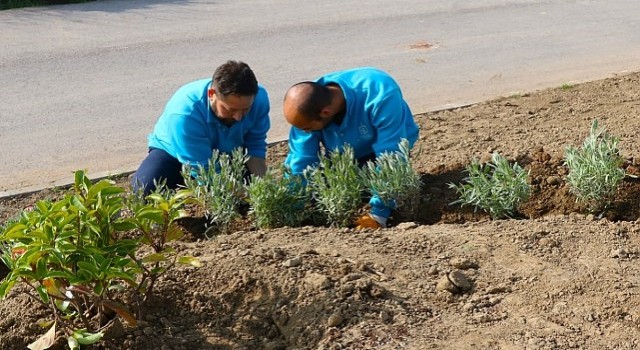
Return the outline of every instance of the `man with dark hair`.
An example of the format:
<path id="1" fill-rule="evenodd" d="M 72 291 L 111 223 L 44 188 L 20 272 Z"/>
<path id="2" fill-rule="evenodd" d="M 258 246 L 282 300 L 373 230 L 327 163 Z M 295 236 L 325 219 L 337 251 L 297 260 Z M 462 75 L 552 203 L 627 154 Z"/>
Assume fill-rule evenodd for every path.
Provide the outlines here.
<path id="1" fill-rule="evenodd" d="M 347 144 L 353 148 L 355 157 L 361 165 L 385 152 L 398 151 L 401 140 L 406 138 L 412 148 L 418 137 L 419 129 L 397 83 L 387 73 L 375 68 L 365 67 L 336 72 L 325 75 L 312 82 L 304 82 L 293 85 L 287 92 L 284 99 L 283 110 L 285 119 L 292 125 L 289 136 L 289 153 L 285 161 L 293 174 L 302 174 L 307 167 L 316 165 L 319 161 L 320 145 L 324 146 L 325 151 L 340 150 Z M 385 227 L 388 218 L 394 208 L 388 206 L 375 194 L 370 200 L 371 212 L 357 221 L 359 227 Z"/>
<path id="2" fill-rule="evenodd" d="M 269 113 L 270 109 L 268 96 L 264 87 L 259 84 L 252 70 L 246 63 L 237 61 L 228 61 L 216 69 L 212 78 L 200 80 L 185 85 L 177 90 L 168 102 L 148 139 L 149 152 L 132 178 L 133 190 L 143 189 L 146 195 L 155 189 L 154 181 L 166 181 L 167 188 L 175 188 L 184 183 L 181 173 L 183 164 L 206 167 L 214 149 L 229 154 L 237 147 L 244 147 L 249 157 L 245 167 L 251 173 L 262 177 L 266 171 L 266 138 L 270 125 Z"/>

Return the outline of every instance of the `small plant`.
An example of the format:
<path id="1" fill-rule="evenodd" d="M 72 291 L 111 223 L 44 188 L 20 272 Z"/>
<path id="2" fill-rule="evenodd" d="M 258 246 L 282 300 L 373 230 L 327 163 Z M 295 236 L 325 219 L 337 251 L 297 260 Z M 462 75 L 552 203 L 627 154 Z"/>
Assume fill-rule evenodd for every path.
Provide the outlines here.
<path id="1" fill-rule="evenodd" d="M 81 344 L 89 344 L 97 341 L 103 336 L 101 331 L 112 319 L 107 315 L 115 313 L 128 322 L 136 324 L 133 314 L 117 300 L 117 291 L 126 289 L 127 285 L 136 285 L 136 277 L 140 271 L 137 265 L 131 258 L 138 246 L 134 239 L 120 239 L 119 234 L 126 225 L 118 216 L 123 207 L 122 195 L 123 189 L 113 186 L 112 182 L 104 180 L 92 185 L 83 172 L 76 172 L 74 188 L 74 193 L 57 202 L 43 201 L 37 202 L 33 211 L 23 212 L 19 221 L 7 226 L 0 236 L 0 243 L 4 245 L 2 259 L 11 271 L 0 285 L 0 297 L 4 298 L 16 283 L 23 283 L 29 287 L 28 294 L 52 311 L 55 323 L 62 326 L 71 348 L 77 348 Z"/>
<path id="2" fill-rule="evenodd" d="M 366 166 L 363 170 L 363 174 L 365 185 L 373 195 L 379 196 L 380 198 L 388 207 L 395 208 L 406 217 L 414 219 L 417 214 L 419 206 L 421 183 L 420 175 L 414 170 L 410 161 L 410 152 L 408 140 L 402 139 L 399 145 L 399 151 L 395 152 L 385 152 L 376 158 L 375 162 L 367 162 Z"/>
<path id="3" fill-rule="evenodd" d="M 565 163 L 569 171 L 567 178 L 571 191 L 576 197 L 577 202 L 585 204 L 589 212 L 598 212 L 607 208 L 611 203 L 619 185 L 625 176 L 625 172 L 621 167 L 624 161 L 618 150 L 618 138 L 611 136 L 603 129 L 599 129 L 597 120 L 593 120 L 590 133 L 584 141 L 581 150 L 570 146 L 565 149 Z"/>
<path id="4" fill-rule="evenodd" d="M 530 197 L 530 186 L 528 182 L 528 173 L 515 162 L 512 167 L 506 159 L 496 152 L 492 156 L 492 161 L 482 166 L 479 161 L 475 160 L 465 168 L 468 174 L 463 185 L 449 184 L 449 187 L 456 190 L 460 198 L 450 204 L 473 205 L 477 209 L 485 210 L 494 218 L 512 217 L 519 205 Z"/>
<path id="5" fill-rule="evenodd" d="M 243 148 L 236 148 L 231 155 L 214 150 L 207 167 L 200 166 L 196 167 L 187 165 L 183 166 L 182 174 L 185 180 L 185 186 L 193 192 L 194 196 L 203 209 L 208 220 L 216 224 L 221 232 L 226 230 L 231 222 L 240 217 L 238 207 L 246 196 L 244 182 L 245 164 L 248 158 Z"/>
<path id="6" fill-rule="evenodd" d="M 345 227 L 349 226 L 353 221 L 361 204 L 361 196 L 364 186 L 360 170 L 354 156 L 353 149 L 346 144 L 342 152 L 338 149 L 331 151 L 327 157 L 321 156 L 319 166 L 306 168 L 304 175 L 320 213 L 325 215 L 327 223 L 332 226 Z"/>
<path id="7" fill-rule="evenodd" d="M 176 241 L 183 237 L 184 233 L 177 224 L 177 220 L 188 215 L 184 208 L 185 204 L 193 200 L 192 191 L 187 189 L 182 189 L 177 191 L 168 189 L 164 184 L 156 184 L 155 190 L 145 197 L 135 194 L 128 197 L 125 203 L 127 208 L 131 213 L 131 217 L 127 221 L 129 229 L 134 229 L 141 245 L 150 247 L 151 251 L 143 254 L 142 249 L 138 249 L 133 257 L 140 269 L 140 276 L 136 288 L 143 301 L 147 300 L 151 295 L 158 278 L 177 263 L 188 264 L 199 267 L 201 262 L 191 256 L 178 256 L 173 248 L 169 246 L 170 242 Z"/>
<path id="8" fill-rule="evenodd" d="M 573 84 L 567 83 L 563 83 L 560 88 L 563 90 L 569 90 L 573 88 L 574 86 Z"/>
<path id="9" fill-rule="evenodd" d="M 11 271 L 0 284 L 0 298 L 5 298 L 16 284 L 25 284 L 29 297 L 39 302 L 53 314 L 52 328 L 35 343 L 47 345 L 55 340 L 56 326 L 60 326 L 66 335 L 69 348 L 74 349 L 97 342 L 102 338 L 103 332 L 118 316 L 131 325 L 136 325 L 136 318 L 125 300 L 125 290 L 147 297 L 159 275 L 166 271 L 167 266 L 159 263 L 171 260 L 196 265 L 195 259 L 188 257 L 178 257 L 164 244 L 180 235 L 174 230 L 173 221 L 179 214 L 179 206 L 187 194 L 177 194 L 169 200 L 156 200 L 152 194 L 149 203 L 132 206 L 135 218 L 127 218 L 122 214 L 127 211 L 124 189 L 116 186 L 112 181 L 104 180 L 92 184 L 83 171 L 77 171 L 71 193 L 54 202 L 46 200 L 37 202 L 33 210 L 23 212 L 18 220 L 7 225 L 0 233 L 0 259 Z M 143 244 L 148 244 L 155 250 L 149 254 L 143 254 L 140 249 Z M 142 229 L 143 235 L 138 235 L 137 229 Z"/>
<path id="10" fill-rule="evenodd" d="M 288 169 L 282 168 L 280 174 L 270 168 L 263 177 L 254 176 L 247 188 L 250 206 L 250 214 L 258 228 L 275 228 L 285 226 L 295 227 L 301 224 L 307 216 L 305 211 L 306 205 L 309 201 L 309 196 L 300 176 L 294 176 L 289 173 Z"/>

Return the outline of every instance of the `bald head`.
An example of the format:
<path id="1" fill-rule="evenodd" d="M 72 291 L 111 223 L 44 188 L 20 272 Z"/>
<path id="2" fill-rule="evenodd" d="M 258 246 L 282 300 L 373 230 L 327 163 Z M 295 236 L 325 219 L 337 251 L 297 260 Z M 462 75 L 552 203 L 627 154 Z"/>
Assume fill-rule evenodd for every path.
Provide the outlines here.
<path id="1" fill-rule="evenodd" d="M 289 123 L 300 128 L 307 123 L 320 119 L 322 110 L 331 104 L 331 93 L 328 88 L 314 82 L 307 81 L 296 84 L 289 88 L 284 97 L 283 110 L 285 118 Z"/>

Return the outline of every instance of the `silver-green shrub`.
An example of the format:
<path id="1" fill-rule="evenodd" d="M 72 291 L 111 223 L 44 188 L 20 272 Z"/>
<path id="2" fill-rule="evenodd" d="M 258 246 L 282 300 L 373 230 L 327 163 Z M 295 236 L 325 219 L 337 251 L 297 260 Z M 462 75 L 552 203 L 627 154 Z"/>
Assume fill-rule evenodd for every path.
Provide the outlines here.
<path id="1" fill-rule="evenodd" d="M 243 178 L 246 163 L 248 157 L 242 148 L 235 148 L 231 155 L 214 150 L 211 158 L 208 162 L 208 167 L 184 165 L 182 172 L 185 182 L 185 186 L 192 191 L 197 201 L 202 207 L 208 220 L 219 227 L 220 231 L 224 231 L 232 221 L 240 217 L 238 208 L 246 194 L 246 190 Z"/>
<path id="2" fill-rule="evenodd" d="M 582 147 L 578 149 L 570 146 L 566 148 L 564 163 L 569 170 L 567 178 L 571 193 L 575 194 L 577 202 L 584 204 L 590 212 L 597 212 L 606 209 L 612 202 L 617 190 L 625 175 L 622 165 L 624 160 L 619 153 L 618 146 L 619 139 L 609 134 L 603 129 L 599 129 L 597 120 L 593 120 L 590 133 L 584 141 Z"/>
<path id="3" fill-rule="evenodd" d="M 491 162 L 482 165 L 478 160 L 473 160 L 471 164 L 466 167 L 467 177 L 463 179 L 464 183 L 458 185 L 449 183 L 449 187 L 456 190 L 460 198 L 450 204 L 473 205 L 477 209 L 488 212 L 492 218 L 512 217 L 520 204 L 528 199 L 530 195 L 530 185 L 528 181 L 529 173 L 516 163 L 511 166 L 508 160 L 494 151 Z"/>
<path id="4" fill-rule="evenodd" d="M 406 139 L 402 139 L 399 145 L 399 151 L 395 152 L 384 152 L 378 156 L 374 162 L 368 162 L 363 170 L 363 174 L 365 185 L 372 195 L 377 195 L 387 206 L 396 207 L 401 216 L 408 218 L 415 219 L 419 208 L 420 198 L 420 192 L 422 183 L 420 176 L 411 165 L 410 158 L 410 150 L 409 143 Z"/>
<path id="5" fill-rule="evenodd" d="M 249 214 L 252 218 L 256 226 L 261 229 L 282 227 L 284 226 L 295 227 L 300 225 L 304 221 L 307 216 L 306 211 L 306 205 L 309 201 L 309 197 L 301 177 L 292 175 L 284 166 L 279 173 L 273 169 L 269 169 L 263 177 L 253 176 L 251 181 L 247 188 L 250 210 Z"/>
<path id="6" fill-rule="evenodd" d="M 331 151 L 327 157 L 321 156 L 319 164 L 314 167 L 308 167 L 304 173 L 305 179 L 315 201 L 317 210 L 325 216 L 327 224 L 331 226 L 346 227 L 351 225 L 361 205 L 362 200 L 361 196 L 364 188 L 361 172 L 355 159 L 353 149 L 345 144 L 343 151 L 335 150 Z"/>

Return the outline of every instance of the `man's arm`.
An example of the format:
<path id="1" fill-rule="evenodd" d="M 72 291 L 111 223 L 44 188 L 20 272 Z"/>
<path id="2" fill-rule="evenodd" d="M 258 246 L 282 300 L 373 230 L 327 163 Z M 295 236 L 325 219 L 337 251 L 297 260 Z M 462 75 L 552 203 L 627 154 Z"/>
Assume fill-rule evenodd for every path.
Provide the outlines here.
<path id="1" fill-rule="evenodd" d="M 289 167 L 294 175 L 302 174 L 307 167 L 317 164 L 319 160 L 318 155 L 320 147 L 320 137 L 321 133 L 319 131 L 309 132 L 305 132 L 297 128 L 292 126 L 290 130 L 288 143 L 289 147 L 289 151 L 285 161 L 285 166 Z"/>

